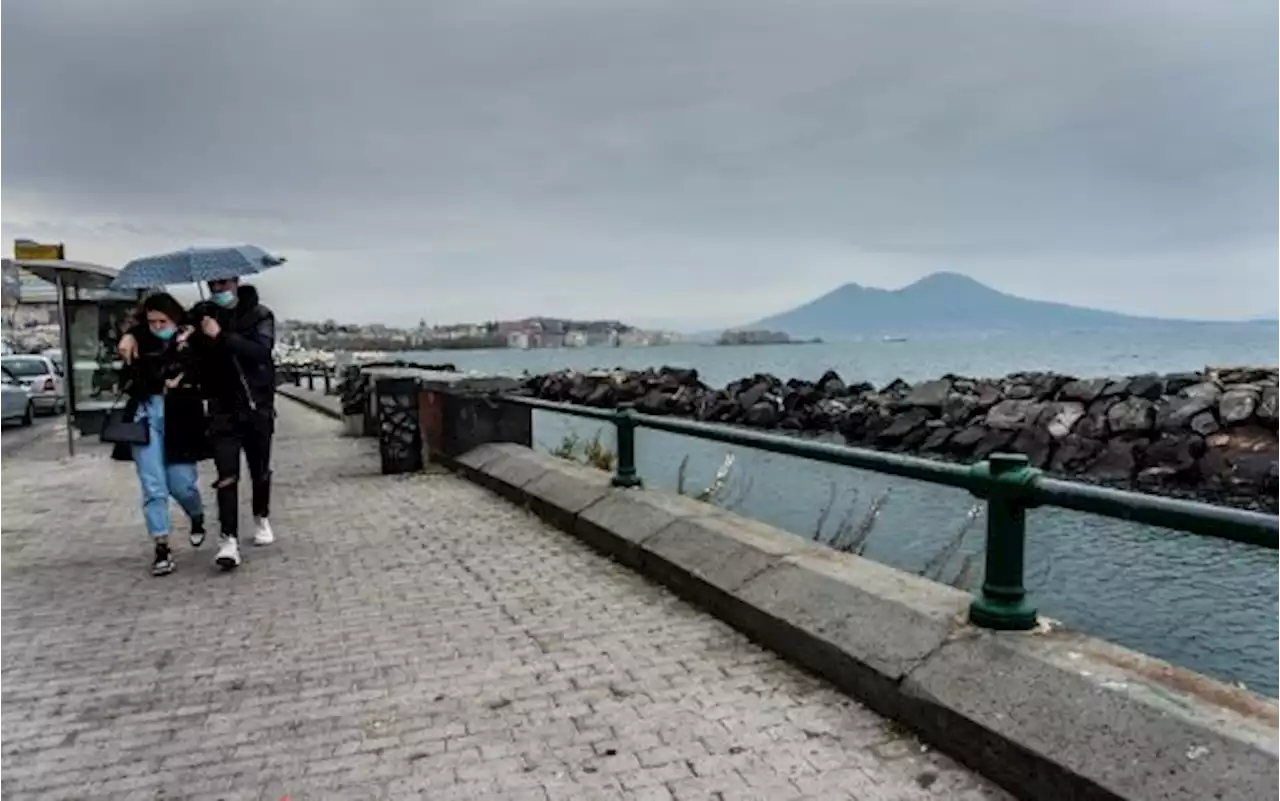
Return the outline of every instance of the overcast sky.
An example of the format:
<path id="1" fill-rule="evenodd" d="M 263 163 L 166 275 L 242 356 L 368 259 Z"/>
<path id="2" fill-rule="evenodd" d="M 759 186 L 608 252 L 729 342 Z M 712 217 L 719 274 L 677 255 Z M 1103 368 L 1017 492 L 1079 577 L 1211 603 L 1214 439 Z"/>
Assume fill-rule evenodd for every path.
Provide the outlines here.
<path id="1" fill-rule="evenodd" d="M 1275 0 L 965 0 L 632 0 L 216 0 L 6 0 L 3 7 L 3 236 L 67 242 L 68 256 L 110 262 L 189 245 L 250 241 L 287 256 L 290 263 L 258 281 L 280 316 L 408 323 L 552 314 L 697 328 L 748 322 L 850 281 L 894 288 L 935 270 L 958 270 L 1017 294 L 1140 313 L 1225 318 L 1277 310 L 1277 13 Z"/>

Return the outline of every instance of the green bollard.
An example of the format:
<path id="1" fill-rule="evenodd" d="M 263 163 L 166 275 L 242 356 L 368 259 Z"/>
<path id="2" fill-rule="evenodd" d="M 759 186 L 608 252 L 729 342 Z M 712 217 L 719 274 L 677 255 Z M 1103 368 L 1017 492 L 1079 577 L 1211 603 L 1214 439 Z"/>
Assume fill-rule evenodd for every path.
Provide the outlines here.
<path id="1" fill-rule="evenodd" d="M 617 466 L 615 475 L 612 480 L 612 486 L 626 488 L 640 488 L 644 485 L 637 473 L 635 465 L 635 435 L 636 425 L 632 404 L 627 403 L 618 405 L 615 417 L 617 451 Z"/>
<path id="2" fill-rule="evenodd" d="M 984 492 L 987 502 L 987 527 L 984 580 L 979 596 L 970 603 L 969 621 L 979 627 L 996 630 L 1023 631 L 1033 629 L 1037 623 L 1037 610 L 1027 602 L 1024 584 L 1024 569 L 1027 505 L 1023 491 L 1040 473 L 1029 466 L 1025 456 L 1018 454 L 993 454 L 984 467 L 991 482 Z"/>

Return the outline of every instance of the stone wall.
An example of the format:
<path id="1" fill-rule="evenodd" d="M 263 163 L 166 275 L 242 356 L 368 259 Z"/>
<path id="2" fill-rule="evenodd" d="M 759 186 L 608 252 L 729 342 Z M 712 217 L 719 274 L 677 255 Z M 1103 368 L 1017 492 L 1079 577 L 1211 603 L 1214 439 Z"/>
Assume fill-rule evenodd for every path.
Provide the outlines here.
<path id="1" fill-rule="evenodd" d="M 800 433 L 839 433 L 848 444 L 964 462 L 980 460 L 997 451 L 1025 453 L 1034 466 L 1070 478 L 1275 512 L 1277 508 L 1277 367 L 1210 368 L 1194 373 L 1082 379 L 1054 373 L 1018 373 L 994 380 L 950 375 L 912 385 L 899 379 L 879 389 L 867 383 L 848 383 L 830 370 L 815 382 L 756 374 L 717 390 L 701 383 L 696 370 L 665 368 L 643 371 L 564 372 L 531 377 L 525 384 L 525 394 L 547 400 L 606 407 L 632 401 L 640 412 Z"/>

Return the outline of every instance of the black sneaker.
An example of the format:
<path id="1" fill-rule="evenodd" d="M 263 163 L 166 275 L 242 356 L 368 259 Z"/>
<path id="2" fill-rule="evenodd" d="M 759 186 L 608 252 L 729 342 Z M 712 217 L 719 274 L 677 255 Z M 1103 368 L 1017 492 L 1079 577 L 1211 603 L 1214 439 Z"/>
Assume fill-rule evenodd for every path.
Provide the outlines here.
<path id="1" fill-rule="evenodd" d="M 157 543 L 155 546 L 155 555 L 152 570 L 153 576 L 161 576 L 169 574 L 173 571 L 175 566 L 171 554 L 169 546 L 163 543 Z"/>
<path id="2" fill-rule="evenodd" d="M 200 516 L 192 519 L 189 537 L 191 545 L 198 548 L 204 543 L 206 535 L 204 524 L 204 517 Z"/>

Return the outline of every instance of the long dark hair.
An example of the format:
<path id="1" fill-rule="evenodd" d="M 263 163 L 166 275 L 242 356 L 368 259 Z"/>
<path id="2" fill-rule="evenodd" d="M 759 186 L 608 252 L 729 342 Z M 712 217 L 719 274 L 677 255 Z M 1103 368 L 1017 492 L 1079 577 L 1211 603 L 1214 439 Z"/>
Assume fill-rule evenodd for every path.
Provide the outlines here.
<path id="1" fill-rule="evenodd" d="M 147 313 L 153 311 L 160 312 L 166 316 L 178 326 L 185 325 L 187 316 L 184 308 L 180 302 L 168 293 L 161 292 L 146 296 L 141 305 L 141 323 L 145 325 Z"/>

